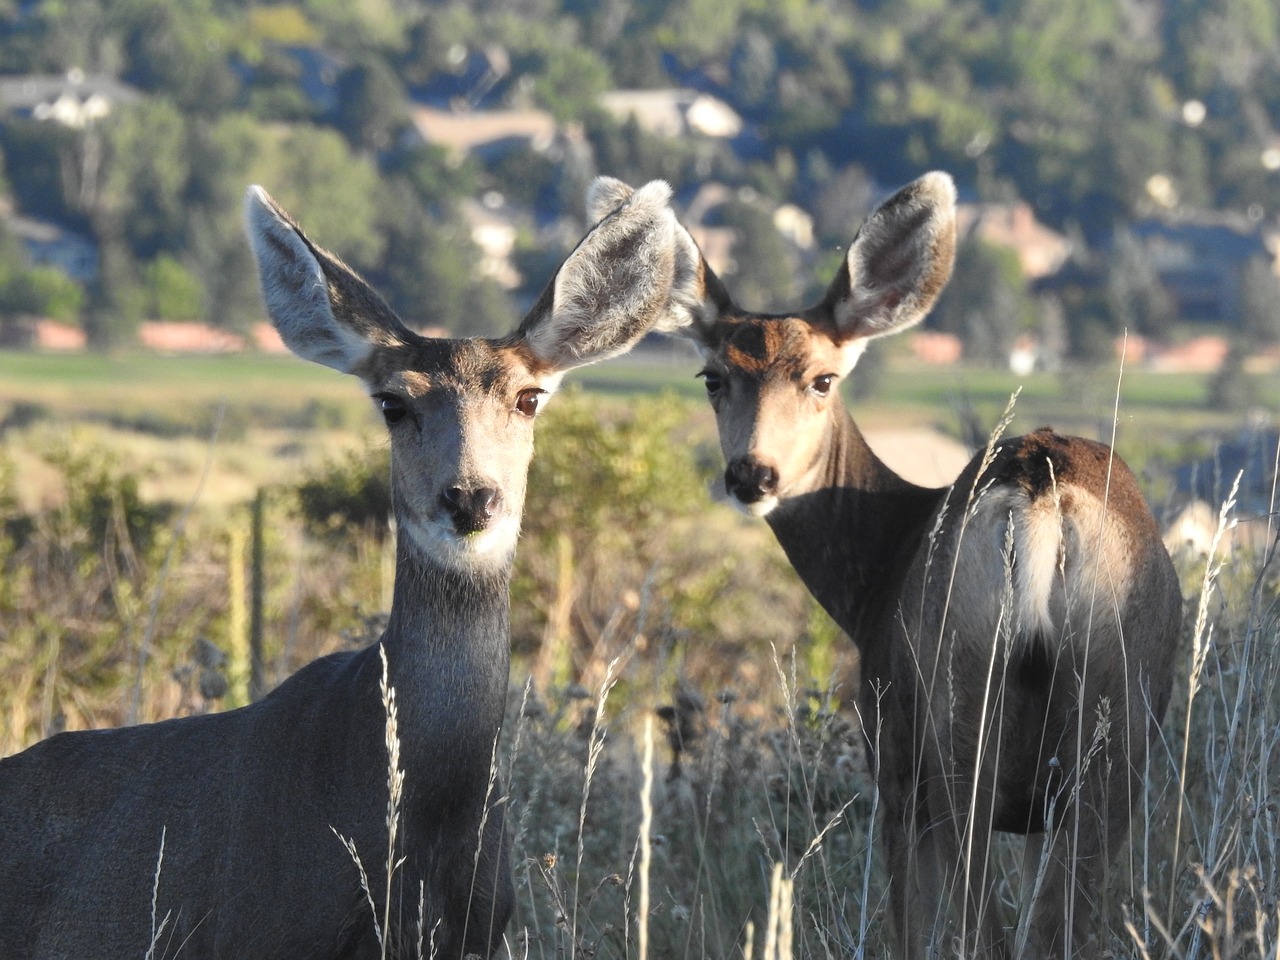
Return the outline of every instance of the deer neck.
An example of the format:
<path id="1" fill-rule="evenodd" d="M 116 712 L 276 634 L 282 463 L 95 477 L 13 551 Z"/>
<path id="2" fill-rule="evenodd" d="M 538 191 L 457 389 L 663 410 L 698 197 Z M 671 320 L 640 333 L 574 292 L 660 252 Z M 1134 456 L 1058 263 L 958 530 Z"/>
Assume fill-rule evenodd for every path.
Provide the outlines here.
<path id="1" fill-rule="evenodd" d="M 427 557 L 403 536 L 399 537 L 392 609 L 381 643 L 387 654 L 390 684 L 395 688 L 404 761 L 426 764 L 418 769 L 436 770 L 474 760 L 480 774 L 486 775 L 505 706 L 510 660 L 509 607 L 510 561 L 474 570 L 451 566 Z M 447 755 L 438 755 L 436 744 L 449 744 Z"/>
<path id="2" fill-rule="evenodd" d="M 807 490 L 784 499 L 766 518 L 792 565 L 815 598 L 864 652 L 876 646 L 882 634 L 882 617 L 890 612 L 903 580 L 945 490 L 919 487 L 898 476 L 873 453 L 844 405 L 833 405 L 825 440 L 811 474 L 815 479 Z"/>

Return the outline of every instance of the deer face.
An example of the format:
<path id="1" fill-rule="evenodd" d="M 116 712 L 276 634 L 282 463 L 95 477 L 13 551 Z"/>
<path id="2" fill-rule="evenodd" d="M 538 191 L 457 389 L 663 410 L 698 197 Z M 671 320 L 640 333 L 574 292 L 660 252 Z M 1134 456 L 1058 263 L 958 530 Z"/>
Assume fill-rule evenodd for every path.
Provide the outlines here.
<path id="1" fill-rule="evenodd" d="M 665 316 L 675 264 L 676 224 L 667 204 L 670 190 L 656 181 L 613 205 L 561 266 L 537 304 L 512 333 L 498 340 L 424 338 L 406 328 L 377 294 L 337 258 L 308 240 L 294 221 L 261 188 L 250 188 L 246 209 L 249 236 L 257 261 L 268 312 L 287 345 L 298 355 L 361 378 L 386 420 L 392 447 L 392 496 L 397 520 L 409 544 L 434 562 L 466 567 L 509 564 L 517 541 L 533 444 L 533 419 L 566 370 L 625 351 Z"/>
<path id="2" fill-rule="evenodd" d="M 747 316 L 723 317 L 718 325 L 720 339 L 703 346 L 705 365 L 701 372 L 717 421 L 719 437 L 726 463 L 725 488 L 736 503 L 754 516 L 765 516 L 785 498 L 814 486 L 823 458 L 828 421 L 839 402 L 839 385 L 861 353 L 861 347 L 843 346 L 830 334 L 801 317 Z"/>
<path id="3" fill-rule="evenodd" d="M 528 351 L 494 340 L 421 338 L 407 344 L 376 348 L 357 370 L 385 420 L 391 443 L 392 490 L 397 524 L 419 549 L 444 562 L 463 565 L 510 559 L 518 537 L 529 463 L 532 455 L 534 419 L 560 378 L 542 369 Z"/>
<path id="4" fill-rule="evenodd" d="M 929 173 L 898 191 L 873 212 L 859 232 L 822 301 L 795 314 L 754 314 L 737 308 L 687 232 L 679 228 L 673 289 L 662 328 L 674 330 L 693 340 L 706 361 L 702 372 L 717 419 L 721 445 L 726 458 L 726 489 L 750 513 L 764 517 L 783 501 L 821 487 L 839 404 L 838 389 L 871 339 L 903 330 L 923 319 L 950 276 L 955 246 L 955 188 L 946 174 Z M 587 201 L 603 209 L 629 193 L 626 185 L 610 180 L 596 186 Z"/>

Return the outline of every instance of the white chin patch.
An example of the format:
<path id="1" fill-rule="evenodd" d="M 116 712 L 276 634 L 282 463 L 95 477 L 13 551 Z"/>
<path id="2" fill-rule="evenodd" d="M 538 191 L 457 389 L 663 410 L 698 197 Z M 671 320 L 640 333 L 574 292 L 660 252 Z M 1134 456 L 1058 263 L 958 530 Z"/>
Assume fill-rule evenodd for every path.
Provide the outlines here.
<path id="1" fill-rule="evenodd" d="M 750 503 L 745 503 L 734 497 L 732 499 L 737 508 L 747 515 L 758 518 L 762 518 L 766 516 L 777 506 L 779 501 L 776 496 L 769 496 Z"/>
<path id="2" fill-rule="evenodd" d="M 519 532 L 519 521 L 511 517 L 505 517 L 483 530 L 464 535 L 458 534 L 451 523 L 433 519 L 424 524 L 411 521 L 405 522 L 401 528 L 425 554 L 443 563 L 458 568 L 470 568 L 508 563 L 515 548 Z"/>

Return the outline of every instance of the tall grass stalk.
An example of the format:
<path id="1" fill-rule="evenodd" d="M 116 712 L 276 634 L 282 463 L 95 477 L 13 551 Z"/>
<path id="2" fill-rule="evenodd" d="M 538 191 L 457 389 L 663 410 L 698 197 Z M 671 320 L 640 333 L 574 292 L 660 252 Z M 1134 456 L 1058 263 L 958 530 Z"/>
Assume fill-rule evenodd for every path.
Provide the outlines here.
<path id="1" fill-rule="evenodd" d="M 1213 641 L 1213 625 L 1209 623 L 1209 605 L 1226 561 L 1220 551 L 1224 535 L 1235 527 L 1237 520 L 1232 516 L 1242 475 L 1237 473 L 1227 497 L 1220 508 L 1217 527 L 1211 540 L 1199 593 L 1191 643 L 1191 664 L 1187 679 L 1186 712 L 1183 734 L 1181 759 L 1177 771 L 1179 787 L 1174 826 L 1174 841 L 1170 874 L 1170 887 L 1165 927 L 1172 929 L 1176 896 L 1179 859 L 1187 793 L 1187 776 L 1194 701 L 1202 687 L 1204 671 Z"/>
<path id="2" fill-rule="evenodd" d="M 381 956 L 386 959 L 391 930 L 390 922 L 393 876 L 398 867 L 404 862 L 404 858 L 397 859 L 397 849 L 401 802 L 405 775 L 400 766 L 400 743 L 398 735 L 398 712 L 394 687 L 390 685 L 388 660 L 385 645 L 380 643 L 379 648 L 382 670 L 379 687 L 385 715 L 385 741 L 388 757 L 388 800 L 386 820 L 387 835 L 386 874 L 383 928 L 386 936 L 381 945 L 382 949 Z"/>
<path id="3" fill-rule="evenodd" d="M 160 881 L 162 873 L 166 836 L 166 827 L 162 826 L 160 842 L 156 865 L 153 877 L 153 887 L 151 901 L 151 934 L 147 951 L 144 956 L 144 960 L 155 960 L 156 948 L 162 935 L 168 924 L 170 917 L 169 911 L 157 924 Z"/>
<path id="4" fill-rule="evenodd" d="M 404 862 L 404 857 L 397 858 L 397 851 L 401 804 L 405 774 L 400 765 L 400 743 L 398 735 L 398 712 L 394 687 L 389 682 L 389 669 L 385 645 L 379 644 L 382 673 L 379 686 L 385 716 L 384 739 L 388 755 L 388 798 L 386 820 L 387 837 L 385 897 L 381 923 L 369 880 L 354 840 L 343 835 L 331 824 L 330 829 L 343 844 L 358 869 L 362 889 L 371 912 L 371 917 L 382 960 L 386 960 L 392 939 L 390 921 L 393 879 L 395 873 Z"/>
<path id="5" fill-rule="evenodd" d="M 607 730 L 604 721 L 606 703 L 609 695 L 617 681 L 615 671 L 620 659 L 615 658 L 608 663 L 596 703 L 596 707 L 588 742 L 588 751 L 578 818 L 578 833 L 571 919 L 570 958 L 576 956 L 580 883 L 585 846 L 587 808 L 594 776 L 605 742 Z"/>
<path id="6" fill-rule="evenodd" d="M 652 862 L 652 846 L 651 835 L 653 820 L 653 806 L 652 802 L 654 758 L 653 719 L 648 715 L 644 725 L 642 765 L 642 786 L 640 795 L 641 815 L 639 834 L 639 848 L 640 852 L 638 882 L 639 887 L 637 937 L 639 960 L 648 960 L 650 897 L 650 878 Z"/>
<path id="7" fill-rule="evenodd" d="M 775 863 L 772 871 L 765 943 L 762 960 L 790 960 L 793 956 L 793 881 L 784 875 L 784 867 L 782 863 Z"/>

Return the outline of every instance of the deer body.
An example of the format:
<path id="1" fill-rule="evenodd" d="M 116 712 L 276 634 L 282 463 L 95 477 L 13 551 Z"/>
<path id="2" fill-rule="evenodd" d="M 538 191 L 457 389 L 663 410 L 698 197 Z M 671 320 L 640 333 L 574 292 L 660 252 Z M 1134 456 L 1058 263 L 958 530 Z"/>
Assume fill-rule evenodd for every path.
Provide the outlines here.
<path id="1" fill-rule="evenodd" d="M 0 955 L 7 959 L 152 956 L 273 958 L 376 957 L 384 954 L 374 927 L 388 918 L 385 955 L 440 957 L 492 954 L 510 915 L 513 900 L 501 792 L 491 772 L 507 692 L 509 657 L 508 596 L 537 408 L 567 369 L 627 350 L 658 319 L 671 283 L 675 229 L 664 184 L 654 184 L 605 216 L 563 264 L 546 293 L 516 331 L 499 340 L 440 340 L 412 334 L 350 269 L 306 238 L 285 212 L 260 190 L 251 190 L 246 215 L 270 315 L 293 352 L 359 377 L 385 414 L 392 446 L 392 499 L 399 532 L 393 605 L 382 641 L 365 650 L 328 656 L 301 669 L 265 698 L 239 710 L 121 729 L 60 734 L 0 762 Z M 380 684 L 384 654 L 396 702 L 404 788 L 389 905 L 386 893 L 388 759 Z M 335 832 L 353 841 L 369 880 L 367 894 L 354 861 Z"/>
<path id="2" fill-rule="evenodd" d="M 5 805 L 0 887 L 7 897 L 0 934 L 5 957 L 133 956 L 152 941 L 152 887 L 156 890 L 156 923 L 169 914 L 156 955 L 270 957 L 378 955 L 370 911 L 349 856 L 329 827 L 354 840 L 372 879 L 385 873 L 387 756 L 381 742 L 380 659 L 377 647 L 332 655 L 309 664 L 257 704 L 226 713 L 120 729 L 60 734 L 0 764 L 0 797 L 41 796 L 39 810 Z M 408 944 L 418 914 L 417 880 L 425 880 L 428 918 L 467 918 L 436 932 L 442 955 L 460 956 L 465 925 L 468 952 L 488 954 L 511 909 L 502 809 L 492 808 L 481 840 L 490 761 L 505 702 L 508 652 L 505 603 L 475 604 L 492 586 L 471 584 L 455 571 L 431 570 L 400 557 L 396 602 L 441 574 L 455 582 L 431 596 L 469 604 L 455 609 L 418 607 L 417 633 L 401 633 L 393 622 L 383 638 L 400 713 L 402 769 L 409 772 L 403 808 L 404 863 L 398 903 L 393 909 Z M 457 623 L 462 609 L 475 618 L 471 625 Z"/>
<path id="3" fill-rule="evenodd" d="M 891 472 L 870 450 L 839 397 L 838 382 L 850 373 L 870 338 L 898 331 L 922 319 L 948 279 L 954 254 L 954 187 L 945 175 L 929 174 L 898 192 L 868 218 L 823 301 L 795 314 L 758 314 L 738 308 L 685 234 L 670 309 L 699 348 L 726 462 L 726 489 L 744 510 L 766 519 L 805 585 L 855 643 L 860 653 L 860 713 L 883 804 L 893 928 L 905 957 L 1018 955 L 1037 959 L 1083 954 L 1086 925 L 1103 868 L 1125 839 L 1149 741 L 1167 704 L 1182 605 L 1177 579 L 1133 476 L 1105 445 L 1043 431 L 1000 442 L 969 465 L 949 489 L 920 489 Z M 1008 937 L 998 915 L 989 858 L 993 830 L 1028 835 L 1021 923 Z M 598 193 L 614 201 L 629 189 L 613 180 Z"/>

